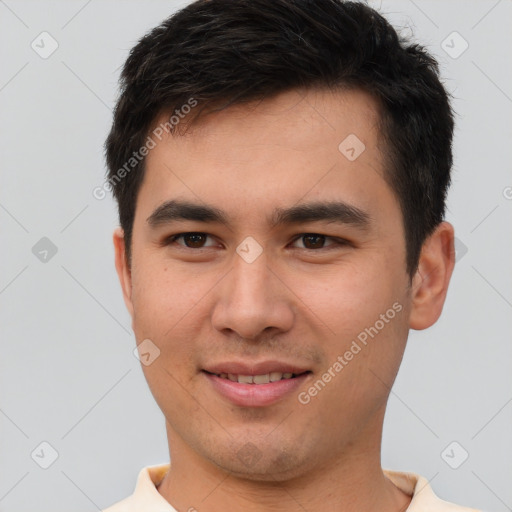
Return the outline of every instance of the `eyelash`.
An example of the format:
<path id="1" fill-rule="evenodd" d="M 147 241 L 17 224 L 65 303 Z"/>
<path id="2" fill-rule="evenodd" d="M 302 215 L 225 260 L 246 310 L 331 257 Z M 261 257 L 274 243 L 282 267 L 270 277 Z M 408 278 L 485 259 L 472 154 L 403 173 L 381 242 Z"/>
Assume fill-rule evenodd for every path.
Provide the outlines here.
<path id="1" fill-rule="evenodd" d="M 300 249 L 317 252 L 323 250 L 327 250 L 336 247 L 351 245 L 349 241 L 340 238 L 324 235 L 320 233 L 313 233 L 310 232 L 306 233 L 301 233 L 294 238 L 291 243 L 294 243 L 298 240 L 307 236 L 320 237 L 324 237 L 325 241 L 330 240 L 334 242 L 334 243 L 326 247 L 321 247 L 317 249 L 311 249 L 299 247 L 295 249 Z M 187 235 L 201 235 L 211 237 L 208 233 L 198 232 L 183 232 L 168 237 L 163 241 L 163 245 L 166 246 L 175 244 L 177 240 Z M 208 249 L 210 246 L 195 248 L 185 246 L 187 245 L 178 244 L 184 249 L 197 250 Z"/>

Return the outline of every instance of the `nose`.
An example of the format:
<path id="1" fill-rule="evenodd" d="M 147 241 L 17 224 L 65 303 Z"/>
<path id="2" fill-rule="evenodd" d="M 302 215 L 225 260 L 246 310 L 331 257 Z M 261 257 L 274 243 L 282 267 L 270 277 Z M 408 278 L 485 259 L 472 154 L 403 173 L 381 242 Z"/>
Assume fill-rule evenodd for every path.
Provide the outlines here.
<path id="1" fill-rule="evenodd" d="M 280 332 L 288 331 L 292 326 L 294 321 L 294 313 L 292 301 L 293 294 L 279 277 L 277 272 L 269 267 L 265 251 L 254 261 L 250 264 L 236 254 L 233 267 L 215 290 L 216 296 L 212 316 L 212 323 L 215 329 L 223 333 L 233 332 L 245 339 L 255 340 L 262 336 L 264 330 L 267 337 L 271 331 Z"/>

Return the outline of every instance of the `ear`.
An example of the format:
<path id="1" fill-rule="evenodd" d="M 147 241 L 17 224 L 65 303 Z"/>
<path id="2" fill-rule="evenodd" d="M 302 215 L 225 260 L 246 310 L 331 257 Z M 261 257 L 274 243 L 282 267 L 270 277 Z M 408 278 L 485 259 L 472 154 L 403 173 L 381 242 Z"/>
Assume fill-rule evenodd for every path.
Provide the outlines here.
<path id="1" fill-rule="evenodd" d="M 455 262 L 454 235 L 453 226 L 447 222 L 441 222 L 432 235 L 423 244 L 420 256 L 418 268 L 413 278 L 412 285 L 412 305 L 410 317 L 410 328 L 420 330 L 430 327 L 437 321 L 442 311 Z"/>
<path id="2" fill-rule="evenodd" d="M 132 293 L 131 270 L 127 262 L 124 232 L 122 228 L 118 228 L 114 231 L 113 240 L 115 252 L 115 264 L 119 280 L 122 288 L 125 304 L 133 320 L 133 306 L 131 298 Z"/>

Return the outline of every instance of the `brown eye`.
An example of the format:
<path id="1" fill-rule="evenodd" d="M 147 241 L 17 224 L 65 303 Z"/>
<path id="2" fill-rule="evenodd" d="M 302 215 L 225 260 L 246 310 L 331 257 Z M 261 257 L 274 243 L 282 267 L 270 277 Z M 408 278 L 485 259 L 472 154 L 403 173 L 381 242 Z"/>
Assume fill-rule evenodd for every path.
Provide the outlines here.
<path id="1" fill-rule="evenodd" d="M 326 239 L 327 238 L 323 235 L 311 234 L 307 234 L 302 236 L 303 243 L 306 249 L 318 249 L 323 247 Z"/>
<path id="2" fill-rule="evenodd" d="M 192 248 L 200 248 L 204 244 L 207 237 L 207 235 L 200 233 L 189 233 L 191 234 L 187 234 L 183 235 L 183 239 L 185 243 L 186 246 Z"/>
<path id="3" fill-rule="evenodd" d="M 343 246 L 350 245 L 350 242 L 340 238 L 314 233 L 303 233 L 296 238 L 293 243 L 295 248 L 310 250 L 328 250 Z M 301 245 L 295 245 L 300 241 Z"/>
<path id="4" fill-rule="evenodd" d="M 296 248 L 301 249 L 307 249 L 311 250 L 326 249 L 334 245 L 342 245 L 334 239 L 332 244 L 326 246 L 325 242 L 328 238 L 331 239 L 332 237 L 315 233 L 303 233 L 295 239 L 295 243 L 302 240 L 302 247 L 296 245 Z"/>
<path id="5" fill-rule="evenodd" d="M 208 234 L 204 233 L 194 232 L 190 232 L 188 233 L 181 233 L 170 237 L 165 241 L 165 245 L 176 245 L 187 248 L 195 249 L 211 247 L 215 244 L 213 241 L 206 245 L 208 238 L 210 238 Z"/>

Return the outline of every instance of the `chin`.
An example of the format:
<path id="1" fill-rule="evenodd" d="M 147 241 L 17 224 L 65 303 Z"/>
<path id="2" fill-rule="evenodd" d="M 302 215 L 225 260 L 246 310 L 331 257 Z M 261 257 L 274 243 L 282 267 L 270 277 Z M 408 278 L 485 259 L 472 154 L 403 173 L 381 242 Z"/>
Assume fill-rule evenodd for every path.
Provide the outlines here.
<path id="1" fill-rule="evenodd" d="M 298 454 L 297 449 L 300 443 L 296 444 L 292 450 L 282 447 L 277 448 L 271 445 L 264 446 L 249 442 L 243 444 L 238 443 L 233 447 L 228 448 L 221 453 L 209 456 L 210 461 L 223 470 L 238 478 L 252 481 L 267 482 L 276 482 L 285 481 L 299 477 L 304 473 L 305 468 L 310 468 L 311 461 L 308 464 L 307 457 L 303 454 Z M 235 454 L 226 456 L 227 453 Z"/>

